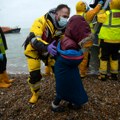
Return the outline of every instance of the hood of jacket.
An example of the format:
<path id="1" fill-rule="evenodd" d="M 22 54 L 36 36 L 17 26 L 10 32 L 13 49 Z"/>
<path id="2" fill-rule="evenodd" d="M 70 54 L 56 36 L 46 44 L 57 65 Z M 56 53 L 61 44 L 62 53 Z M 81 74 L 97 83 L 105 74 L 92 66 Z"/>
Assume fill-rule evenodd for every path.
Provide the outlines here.
<path id="1" fill-rule="evenodd" d="M 66 28 L 65 32 L 65 36 L 69 37 L 71 39 L 77 43 L 78 43 L 83 39 L 89 36 L 90 33 L 91 35 L 91 30 L 89 25 L 83 17 L 79 15 L 75 15 L 71 17 Z"/>
<path id="2" fill-rule="evenodd" d="M 67 27 L 66 26 L 62 27 L 59 26 L 57 20 L 56 22 L 55 13 L 55 9 L 56 8 L 52 9 L 47 13 L 45 15 L 46 18 L 50 20 L 53 24 L 55 28 L 55 29 L 59 30 L 63 30 Z"/>
<path id="3" fill-rule="evenodd" d="M 65 37 L 63 38 L 61 42 L 61 46 L 63 50 L 68 49 L 74 49 L 72 48 L 76 49 L 74 48 L 78 49 L 78 43 L 87 37 L 91 34 L 91 30 L 89 25 L 83 17 L 79 15 L 76 15 L 72 16 L 69 20 L 68 24 L 67 24 L 65 32 Z"/>

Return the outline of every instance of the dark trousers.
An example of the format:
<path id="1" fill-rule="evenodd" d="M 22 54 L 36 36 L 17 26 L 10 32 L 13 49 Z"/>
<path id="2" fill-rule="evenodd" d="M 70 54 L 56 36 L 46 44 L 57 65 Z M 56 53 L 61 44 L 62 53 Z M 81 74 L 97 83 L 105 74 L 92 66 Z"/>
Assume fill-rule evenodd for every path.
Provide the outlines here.
<path id="1" fill-rule="evenodd" d="M 118 52 L 120 48 L 120 43 L 108 43 L 103 41 L 105 40 L 101 40 L 100 46 L 101 50 L 101 55 L 100 59 L 104 61 L 109 61 L 111 56 L 112 60 L 118 60 L 119 58 L 119 53 Z"/>
<path id="2" fill-rule="evenodd" d="M 5 53 L 3 56 L 3 60 L 0 60 L 0 74 L 1 74 L 6 70 L 7 60 Z"/>

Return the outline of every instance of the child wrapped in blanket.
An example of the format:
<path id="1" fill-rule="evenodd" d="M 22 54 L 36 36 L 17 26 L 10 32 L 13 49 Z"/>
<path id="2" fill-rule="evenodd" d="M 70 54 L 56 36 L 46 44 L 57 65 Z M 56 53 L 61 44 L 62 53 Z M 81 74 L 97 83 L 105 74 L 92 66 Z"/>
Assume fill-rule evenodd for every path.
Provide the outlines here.
<path id="1" fill-rule="evenodd" d="M 55 99 L 52 103 L 52 111 L 56 112 L 60 112 L 64 111 L 64 108 L 59 105 L 61 100 L 69 101 L 68 102 L 68 106 L 71 108 L 79 108 L 85 103 L 88 101 L 88 97 L 83 86 L 80 76 L 78 66 L 82 60 L 83 58 L 83 53 L 85 49 L 89 49 L 89 47 L 91 47 L 93 43 L 92 38 L 93 40 L 93 35 L 91 34 L 91 30 L 88 23 L 87 23 L 83 17 L 78 15 L 73 15 L 68 22 L 68 24 L 65 31 L 65 35 L 64 37 L 58 45 L 57 47 L 58 55 L 56 58 L 55 69 L 56 88 L 56 95 Z"/>

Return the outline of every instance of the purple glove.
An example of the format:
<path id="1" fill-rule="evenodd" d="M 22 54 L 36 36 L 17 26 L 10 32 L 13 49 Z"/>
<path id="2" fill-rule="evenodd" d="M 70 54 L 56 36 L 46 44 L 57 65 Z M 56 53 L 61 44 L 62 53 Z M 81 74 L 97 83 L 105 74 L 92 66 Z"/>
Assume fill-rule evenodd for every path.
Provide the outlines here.
<path id="1" fill-rule="evenodd" d="M 53 56 L 57 55 L 56 45 L 55 47 L 54 43 L 57 42 L 55 40 L 50 44 L 48 45 L 47 49 L 49 53 Z"/>

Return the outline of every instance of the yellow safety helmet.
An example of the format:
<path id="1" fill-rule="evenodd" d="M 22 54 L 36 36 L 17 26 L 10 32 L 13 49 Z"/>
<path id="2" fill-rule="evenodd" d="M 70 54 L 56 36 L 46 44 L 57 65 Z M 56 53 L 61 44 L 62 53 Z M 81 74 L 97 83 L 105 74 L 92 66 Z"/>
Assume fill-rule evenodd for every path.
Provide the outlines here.
<path id="1" fill-rule="evenodd" d="M 110 3 L 110 9 L 120 9 L 120 0 L 111 0 Z"/>
<path id="2" fill-rule="evenodd" d="M 76 7 L 76 11 L 77 13 L 81 12 L 85 12 L 88 11 L 89 7 L 88 6 L 85 2 L 81 1 L 79 1 L 78 3 L 77 1 Z"/>

